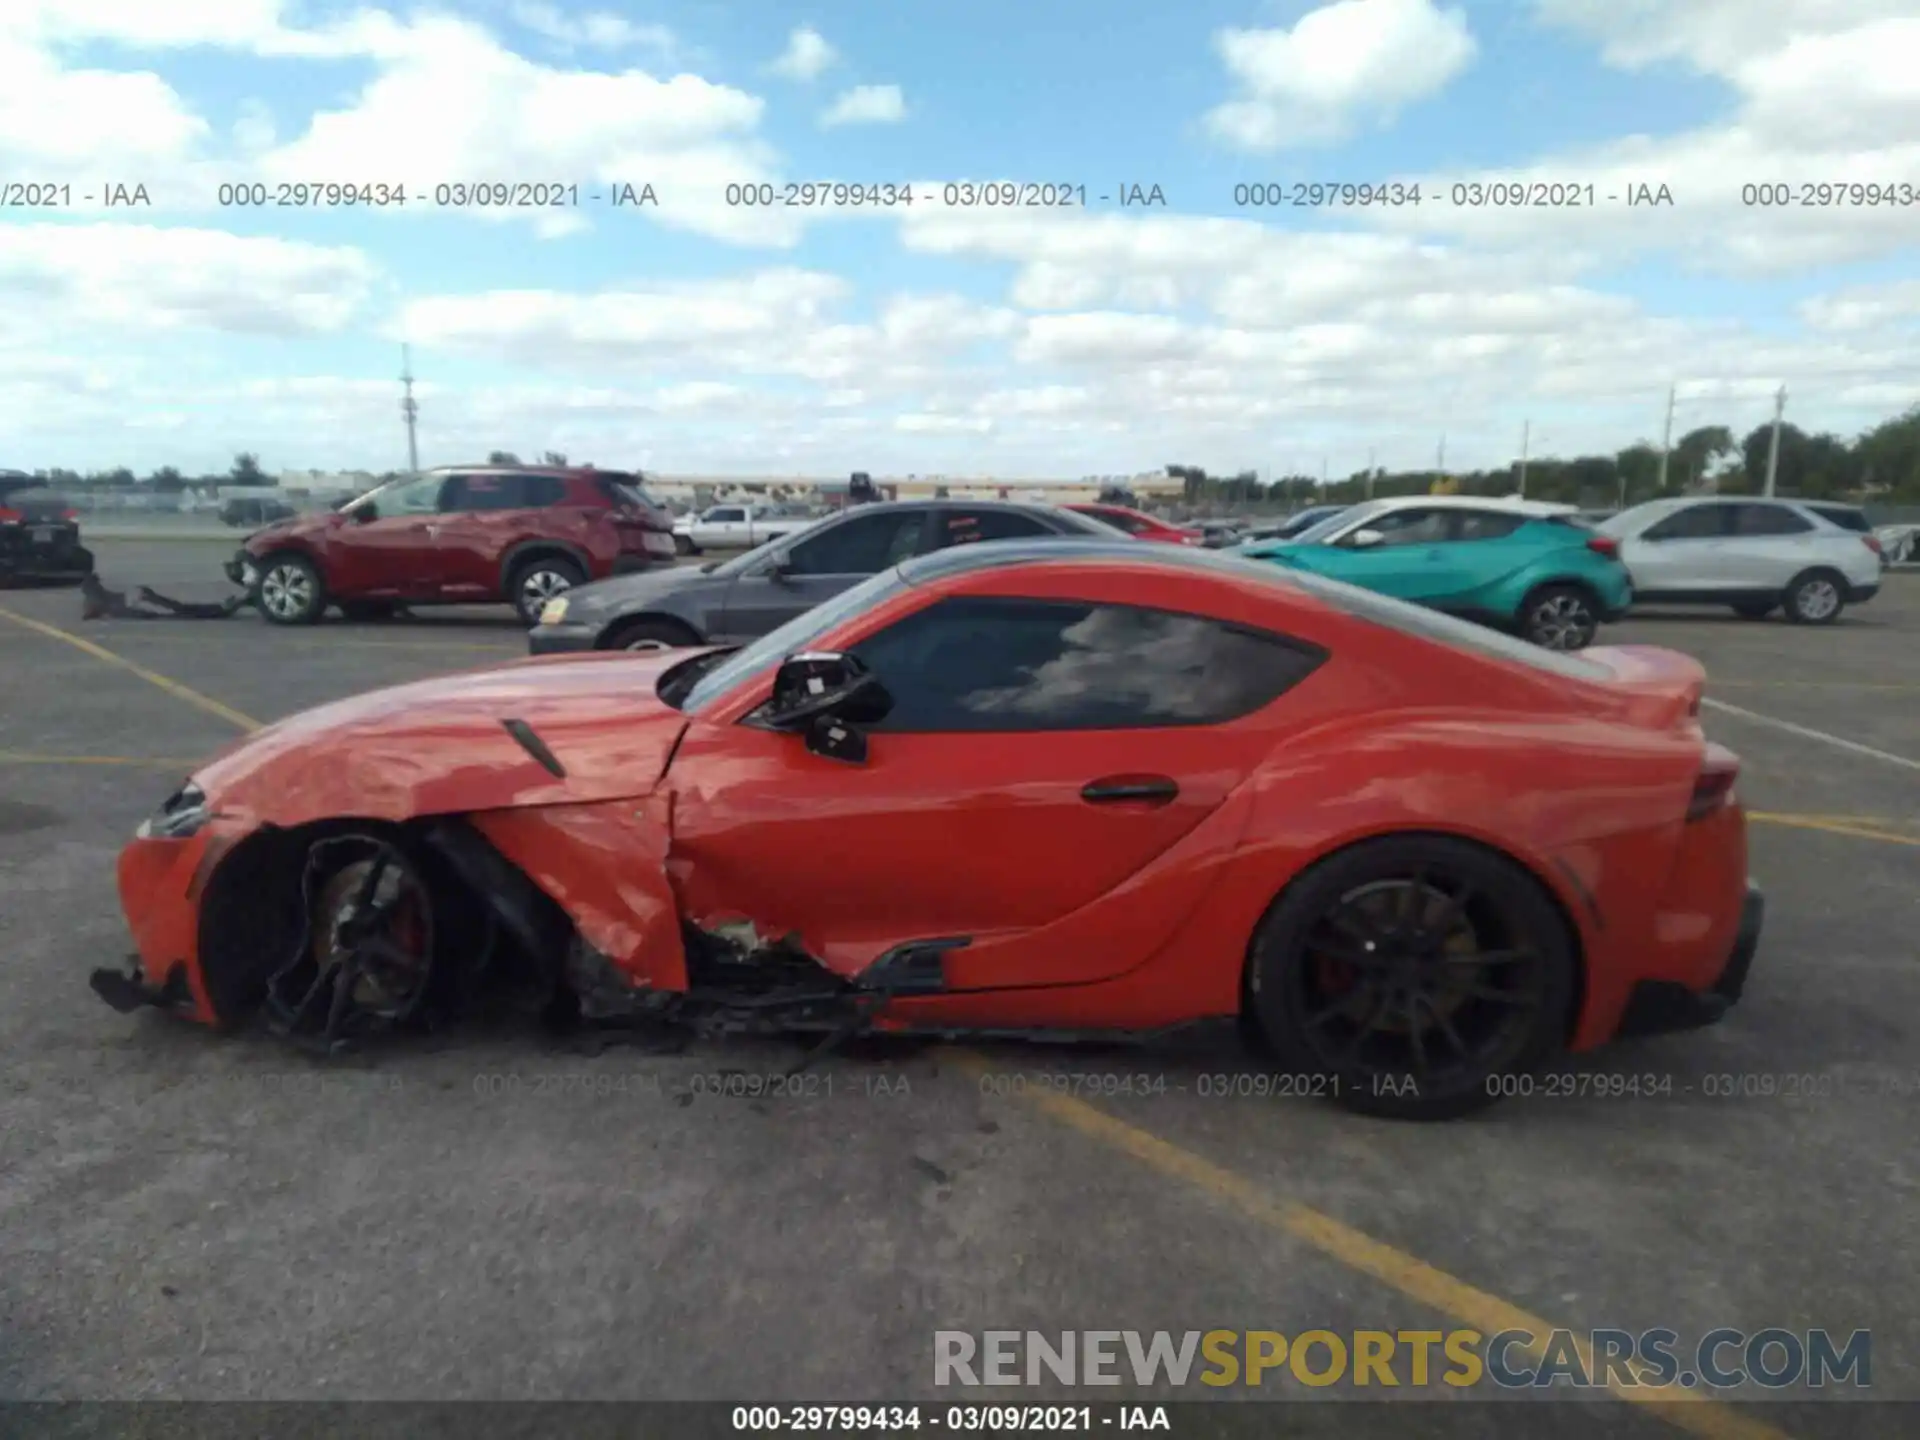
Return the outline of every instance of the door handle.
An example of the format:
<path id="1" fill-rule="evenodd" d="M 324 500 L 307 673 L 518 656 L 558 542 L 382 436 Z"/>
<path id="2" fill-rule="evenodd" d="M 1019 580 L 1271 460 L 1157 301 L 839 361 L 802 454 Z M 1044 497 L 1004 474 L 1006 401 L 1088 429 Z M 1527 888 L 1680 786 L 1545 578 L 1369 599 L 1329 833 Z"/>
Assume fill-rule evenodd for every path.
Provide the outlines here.
<path id="1" fill-rule="evenodd" d="M 1120 775 L 1101 778 L 1088 783 L 1081 791 L 1083 801 L 1092 804 L 1142 803 L 1155 806 L 1170 803 L 1179 793 L 1178 784 L 1170 777 L 1149 775 Z"/>

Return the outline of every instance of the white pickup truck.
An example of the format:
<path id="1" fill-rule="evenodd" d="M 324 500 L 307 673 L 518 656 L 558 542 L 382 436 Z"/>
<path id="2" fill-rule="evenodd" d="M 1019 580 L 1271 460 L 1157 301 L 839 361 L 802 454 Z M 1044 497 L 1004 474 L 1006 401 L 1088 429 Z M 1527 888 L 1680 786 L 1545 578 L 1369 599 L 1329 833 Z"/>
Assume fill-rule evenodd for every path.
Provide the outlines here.
<path id="1" fill-rule="evenodd" d="M 680 554 L 693 555 L 709 549 L 752 549 L 772 540 L 792 534 L 815 523 L 812 517 L 785 512 L 779 508 L 736 504 L 721 504 L 710 507 L 698 515 L 683 517 L 675 522 L 675 545 Z"/>

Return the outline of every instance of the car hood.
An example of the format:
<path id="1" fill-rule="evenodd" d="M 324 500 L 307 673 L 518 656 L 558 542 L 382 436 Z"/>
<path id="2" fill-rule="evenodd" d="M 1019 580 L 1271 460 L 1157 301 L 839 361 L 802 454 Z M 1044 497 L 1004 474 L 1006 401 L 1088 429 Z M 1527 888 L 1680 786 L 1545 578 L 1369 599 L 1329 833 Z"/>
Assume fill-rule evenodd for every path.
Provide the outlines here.
<path id="1" fill-rule="evenodd" d="M 1253 559 L 1270 560 L 1285 563 L 1296 563 L 1304 551 L 1322 548 L 1315 546 L 1303 546 L 1287 541 L 1268 541 L 1246 541 L 1235 548 L 1235 552 Z"/>
<path id="2" fill-rule="evenodd" d="M 680 594 L 708 586 L 727 586 L 731 577 L 717 577 L 694 566 L 665 566 L 609 578 L 572 588 L 567 593 L 569 619 L 576 618 L 586 613 L 609 613 L 655 603 L 670 594 Z"/>
<path id="3" fill-rule="evenodd" d="M 638 797 L 655 789 L 687 721 L 655 695 L 660 673 L 695 653 L 682 649 L 663 655 L 618 651 L 522 661 L 376 690 L 293 715 L 244 738 L 192 776 L 218 814 L 286 827 L 343 815 L 399 821 L 422 816 Z M 509 732 L 505 721 L 523 721 L 565 773 L 556 776 Z"/>
<path id="4" fill-rule="evenodd" d="M 257 542 L 269 542 L 295 535 L 315 534 L 332 528 L 339 523 L 330 511 L 295 515 L 270 522 L 249 532 L 243 543 L 251 547 Z"/>

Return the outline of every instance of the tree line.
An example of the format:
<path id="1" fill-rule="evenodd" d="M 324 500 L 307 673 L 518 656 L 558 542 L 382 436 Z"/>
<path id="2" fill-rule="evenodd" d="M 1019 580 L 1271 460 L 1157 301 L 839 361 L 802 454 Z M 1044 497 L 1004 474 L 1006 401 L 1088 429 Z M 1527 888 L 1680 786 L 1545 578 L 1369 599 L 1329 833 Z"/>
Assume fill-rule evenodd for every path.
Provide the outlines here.
<path id="1" fill-rule="evenodd" d="M 1524 492 L 1528 497 L 1591 508 L 1609 508 L 1711 486 L 1723 493 L 1750 494 L 1763 490 L 1773 426 L 1761 425 L 1738 440 L 1726 426 L 1699 426 L 1679 438 L 1668 453 L 1663 481 L 1660 449 L 1642 441 L 1610 455 L 1529 458 L 1524 465 Z M 1878 497 L 1894 503 L 1920 503 L 1920 404 L 1848 441 L 1830 433 L 1809 433 L 1790 423 L 1781 424 L 1776 476 L 1777 493 L 1812 498 Z M 1200 466 L 1168 464 L 1166 475 L 1182 480 L 1185 503 L 1309 502 L 1352 503 L 1370 494 L 1383 497 L 1446 490 L 1467 494 L 1510 494 L 1522 488 L 1522 462 L 1517 458 L 1502 467 L 1470 471 L 1359 471 L 1324 485 L 1318 477 L 1291 474 L 1263 483 L 1254 470 L 1213 476 Z M 160 494 L 229 486 L 274 487 L 277 477 L 263 470 L 257 453 L 240 453 L 225 473 L 190 476 L 166 466 L 142 479 L 127 467 L 88 473 L 56 468 L 32 472 L 50 487 L 66 489 L 150 487 Z M 525 464 L 514 452 L 494 450 L 487 464 Z M 535 464 L 565 466 L 566 455 L 548 450 Z M 392 470 L 377 477 L 382 483 L 403 473 Z"/>
<path id="2" fill-rule="evenodd" d="M 1524 465 L 1524 493 L 1530 498 L 1591 508 L 1609 508 L 1711 487 L 1722 493 L 1755 494 L 1763 491 L 1774 427 L 1768 423 L 1737 439 L 1727 426 L 1702 426 L 1680 436 L 1668 453 L 1663 481 L 1659 447 L 1639 442 L 1611 455 L 1529 458 Z M 1920 502 L 1920 409 L 1920 404 L 1848 441 L 1830 433 L 1809 433 L 1787 422 L 1780 426 L 1775 492 L 1812 499 L 1883 498 L 1892 502 Z M 1183 481 L 1183 498 L 1188 505 L 1268 501 L 1350 503 L 1366 498 L 1444 492 L 1487 495 L 1513 494 L 1522 488 L 1522 461 L 1517 457 L 1505 466 L 1484 470 L 1359 471 L 1324 485 L 1318 476 L 1287 475 L 1263 483 L 1255 470 L 1213 476 L 1197 465 L 1165 465 L 1166 475 Z"/>

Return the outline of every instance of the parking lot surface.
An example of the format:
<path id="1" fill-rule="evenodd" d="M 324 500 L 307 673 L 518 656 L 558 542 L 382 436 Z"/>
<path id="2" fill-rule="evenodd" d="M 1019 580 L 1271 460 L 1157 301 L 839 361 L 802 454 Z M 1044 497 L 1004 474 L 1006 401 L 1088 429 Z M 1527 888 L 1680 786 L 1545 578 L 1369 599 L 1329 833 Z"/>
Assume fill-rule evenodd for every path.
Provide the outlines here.
<path id="1" fill-rule="evenodd" d="M 715 1094 L 719 1070 L 774 1073 L 798 1054 L 786 1045 L 703 1045 L 670 1057 L 617 1048 L 593 1057 L 520 1029 L 477 1027 L 319 1065 L 264 1038 L 222 1039 L 160 1017 L 115 1015 L 87 990 L 87 971 L 126 952 L 113 860 L 134 825 L 199 760 L 257 722 L 356 691 L 525 654 L 504 608 L 436 613 L 390 623 L 276 631 L 249 614 L 221 623 L 83 623 L 71 590 L 0 593 L 0 1049 L 0 1398 L 595 1398 L 868 1401 L 931 1397 L 935 1330 L 1486 1329 L 1512 1313 L 1575 1329 L 1872 1329 L 1874 1397 L 1919 1400 L 1920 1239 L 1910 1222 L 1920 1198 L 1920 578 L 1901 576 L 1834 628 L 1808 630 L 1703 611 L 1637 616 L 1602 640 L 1674 646 L 1707 664 L 1710 735 L 1743 755 L 1754 873 L 1769 895 L 1768 925 L 1746 998 L 1717 1029 L 1616 1045 L 1564 1069 L 1666 1079 L 1664 1094 L 1523 1097 L 1456 1125 L 1367 1121 L 1316 1102 L 1257 1096 L 1258 1072 L 1230 1035 L 1201 1035 L 1147 1050 L 871 1047 L 825 1060 L 799 1094 Z M 107 583 L 211 597 L 229 544 L 111 540 L 98 545 Z M 1675 1417 L 1609 1400 L 1554 1423 L 1559 1433 L 1674 1434 Z M 1703 1435 L 1744 1418 L 1701 1405 L 1677 1422 Z"/>

